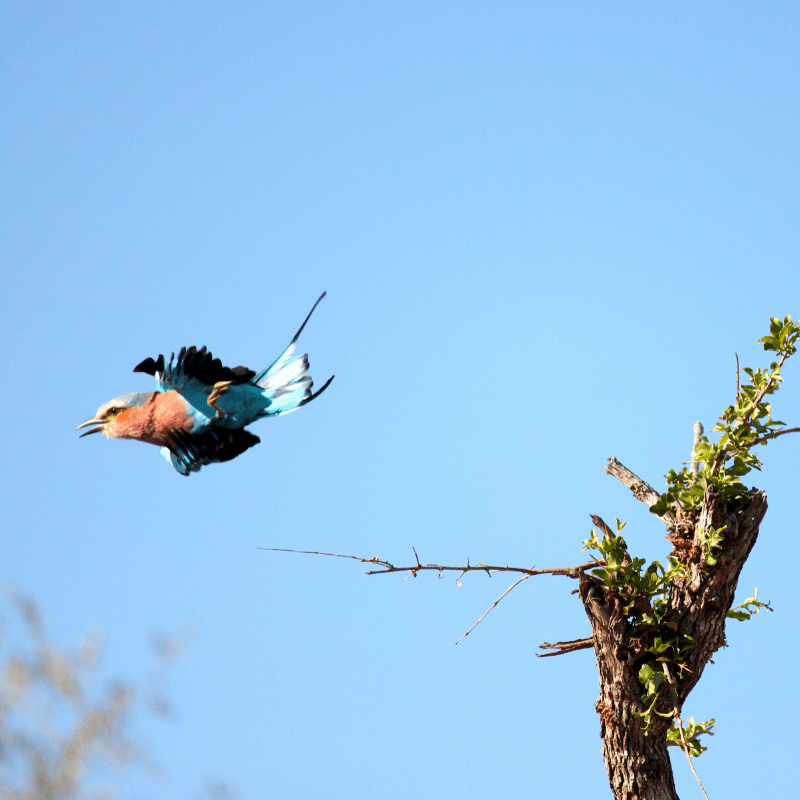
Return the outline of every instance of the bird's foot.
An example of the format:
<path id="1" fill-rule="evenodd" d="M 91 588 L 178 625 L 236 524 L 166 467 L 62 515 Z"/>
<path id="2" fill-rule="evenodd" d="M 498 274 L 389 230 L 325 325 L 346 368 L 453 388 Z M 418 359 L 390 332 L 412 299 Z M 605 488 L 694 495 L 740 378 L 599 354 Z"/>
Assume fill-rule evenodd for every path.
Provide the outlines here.
<path id="1" fill-rule="evenodd" d="M 215 420 L 219 420 L 228 413 L 217 404 L 217 402 L 223 395 L 227 393 L 234 381 L 222 381 L 214 384 L 206 403 L 216 411 Z"/>

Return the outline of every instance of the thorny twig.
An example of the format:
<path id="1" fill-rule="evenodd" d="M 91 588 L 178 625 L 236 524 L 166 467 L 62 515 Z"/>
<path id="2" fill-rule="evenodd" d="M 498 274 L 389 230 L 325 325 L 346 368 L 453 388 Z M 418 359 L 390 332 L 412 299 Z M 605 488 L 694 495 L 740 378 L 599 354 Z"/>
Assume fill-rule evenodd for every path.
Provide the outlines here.
<path id="1" fill-rule="evenodd" d="M 529 569 L 506 566 L 492 566 L 480 562 L 476 565 L 471 565 L 468 558 L 465 566 L 448 566 L 437 564 L 421 564 L 416 549 L 412 547 L 417 563 L 411 566 L 397 567 L 390 562 L 377 557 L 367 558 L 348 554 L 280 548 L 257 548 L 265 551 L 320 555 L 351 559 L 363 563 L 380 565 L 382 569 L 367 570 L 367 575 L 382 574 L 394 572 L 409 572 L 404 581 L 411 577 L 416 577 L 419 571 L 438 571 L 442 578 L 445 571 L 455 571 L 460 572 L 456 580 L 458 584 L 463 574 L 473 571 L 484 571 L 491 577 L 496 572 L 510 572 L 521 573 L 522 577 L 509 587 L 456 643 L 467 637 L 500 602 L 503 598 L 522 582 L 533 576 L 543 574 L 562 575 L 573 578 L 579 578 L 582 571 L 605 565 L 605 561 L 597 559 L 569 568 L 559 568 L 537 569 L 533 566 Z M 589 644 L 567 650 L 582 649 Z M 547 655 L 558 655 L 558 652 Z"/>
<path id="2" fill-rule="evenodd" d="M 410 566 L 396 566 L 385 560 L 376 557 L 368 558 L 350 555 L 319 551 L 300 550 L 284 548 L 257 548 L 264 551 L 306 554 L 312 554 L 351 559 L 364 563 L 380 565 L 383 569 L 368 570 L 366 574 L 371 575 L 398 572 L 410 572 L 409 577 L 421 571 L 437 571 L 441 573 L 448 571 L 459 571 L 459 578 L 465 573 L 475 571 L 482 571 L 490 575 L 500 572 L 511 572 L 520 573 L 528 577 L 542 574 L 561 575 L 577 579 L 582 571 L 606 565 L 604 561 L 595 559 L 592 561 L 567 568 L 550 568 L 542 569 L 487 565 L 480 561 L 477 565 L 471 565 L 468 560 L 466 566 L 449 566 L 437 564 L 421 564 L 415 552 L 417 564 Z"/>

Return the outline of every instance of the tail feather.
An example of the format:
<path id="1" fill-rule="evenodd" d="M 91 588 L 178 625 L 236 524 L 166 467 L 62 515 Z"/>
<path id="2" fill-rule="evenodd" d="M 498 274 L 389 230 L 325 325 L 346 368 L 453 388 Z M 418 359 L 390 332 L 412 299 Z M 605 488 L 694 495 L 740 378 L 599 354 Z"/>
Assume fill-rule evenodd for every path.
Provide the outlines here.
<path id="1" fill-rule="evenodd" d="M 287 363 L 291 358 L 294 352 L 294 346 L 310 318 L 320 301 L 326 296 L 327 292 L 325 290 L 317 300 L 284 352 L 278 358 L 275 362 L 256 376 L 254 382 L 260 385 L 263 379 L 270 373 L 279 369 Z"/>
<path id="2" fill-rule="evenodd" d="M 318 391 L 311 393 L 301 401 L 300 406 L 304 405 L 319 396 L 329 386 L 333 379 L 334 379 L 335 375 L 332 375 Z M 308 388 L 311 389 L 311 384 Z"/>
<path id="3" fill-rule="evenodd" d="M 330 384 L 334 376 L 331 376 L 317 392 L 312 392 L 313 384 L 312 378 L 305 373 L 308 368 L 307 356 L 305 355 L 291 362 L 285 369 L 267 376 L 258 385 L 262 388 L 264 396 L 270 400 L 270 404 L 261 412 L 260 416 L 275 416 L 288 413 L 297 409 L 319 396 Z M 302 365 L 302 372 L 298 367 Z"/>
<path id="4" fill-rule="evenodd" d="M 309 366 L 307 354 L 295 356 L 295 345 L 304 328 L 320 301 L 327 295 L 323 291 L 288 346 L 273 364 L 255 377 L 254 383 L 262 389 L 265 397 L 271 401 L 269 406 L 262 411 L 260 416 L 275 416 L 288 413 L 308 403 L 322 392 L 331 382 L 333 375 L 318 392 L 312 393 L 313 381 L 307 373 Z"/>

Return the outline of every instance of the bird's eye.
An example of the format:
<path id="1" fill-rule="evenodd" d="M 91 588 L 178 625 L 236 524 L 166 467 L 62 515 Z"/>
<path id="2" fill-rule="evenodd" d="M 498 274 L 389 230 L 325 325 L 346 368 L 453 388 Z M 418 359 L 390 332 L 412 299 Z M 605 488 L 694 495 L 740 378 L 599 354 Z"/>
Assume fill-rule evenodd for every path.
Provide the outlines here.
<path id="1" fill-rule="evenodd" d="M 108 408 L 107 414 L 110 415 L 116 415 L 122 410 L 118 407 L 113 407 L 109 409 Z"/>

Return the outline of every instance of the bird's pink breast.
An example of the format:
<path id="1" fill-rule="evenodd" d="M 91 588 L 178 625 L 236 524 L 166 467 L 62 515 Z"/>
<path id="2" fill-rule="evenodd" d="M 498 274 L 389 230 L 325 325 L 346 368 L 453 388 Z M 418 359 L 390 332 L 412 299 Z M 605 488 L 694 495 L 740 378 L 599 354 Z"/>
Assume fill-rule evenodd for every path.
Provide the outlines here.
<path id="1" fill-rule="evenodd" d="M 127 409 L 119 414 L 116 421 L 116 434 L 121 438 L 135 439 L 161 446 L 169 446 L 173 439 L 173 434 L 177 432 L 191 432 L 192 420 L 188 412 L 187 403 L 178 392 L 173 390 L 168 392 L 156 392 L 145 405 Z"/>

